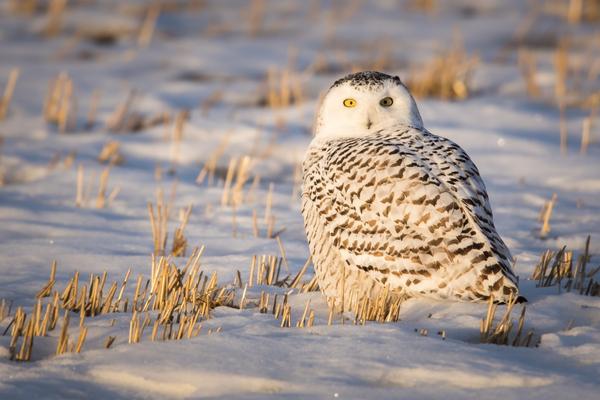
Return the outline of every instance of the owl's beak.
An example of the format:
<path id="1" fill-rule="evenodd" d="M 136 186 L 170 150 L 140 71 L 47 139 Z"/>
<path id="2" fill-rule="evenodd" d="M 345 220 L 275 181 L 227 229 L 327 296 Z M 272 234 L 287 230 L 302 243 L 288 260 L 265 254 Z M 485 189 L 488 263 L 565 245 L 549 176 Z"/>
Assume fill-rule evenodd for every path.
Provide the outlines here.
<path id="1" fill-rule="evenodd" d="M 377 111 L 372 108 L 370 108 L 366 110 L 366 124 L 367 130 L 371 130 L 369 129 L 374 125 L 373 121 L 377 121 Z"/>

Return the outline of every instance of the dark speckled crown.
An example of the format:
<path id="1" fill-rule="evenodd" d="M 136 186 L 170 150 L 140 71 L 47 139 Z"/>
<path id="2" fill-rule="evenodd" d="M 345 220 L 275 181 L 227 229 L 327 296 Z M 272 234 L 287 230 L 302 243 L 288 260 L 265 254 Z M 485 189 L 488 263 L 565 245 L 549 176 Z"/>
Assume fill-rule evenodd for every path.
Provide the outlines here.
<path id="1" fill-rule="evenodd" d="M 397 76 L 393 76 L 383 73 L 375 71 L 363 71 L 348 75 L 334 82 L 330 89 L 341 85 L 347 82 L 353 87 L 359 89 L 366 89 L 375 88 L 383 86 L 384 82 L 390 80 L 399 85 L 404 86 L 399 77 Z"/>

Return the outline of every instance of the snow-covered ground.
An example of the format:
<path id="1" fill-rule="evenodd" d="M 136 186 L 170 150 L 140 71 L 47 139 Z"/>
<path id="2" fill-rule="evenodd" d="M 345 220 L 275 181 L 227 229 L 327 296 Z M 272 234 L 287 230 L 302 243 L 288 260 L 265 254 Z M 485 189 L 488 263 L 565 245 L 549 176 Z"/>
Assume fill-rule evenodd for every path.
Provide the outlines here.
<path id="1" fill-rule="evenodd" d="M 32 15 L 15 14 L 11 0 L 0 4 L 0 88 L 7 81 L 12 67 L 21 69 L 6 119 L 0 122 L 0 298 L 13 303 L 11 315 L 0 321 L 0 334 L 6 329 L 17 306 L 32 310 L 36 294 L 48 279 L 52 261 L 57 260 L 56 286 L 61 291 L 76 270 L 86 277 L 108 271 L 109 281 L 121 281 L 127 270 L 149 277 L 153 244 L 147 207 L 161 188 L 170 204 L 169 244 L 181 209 L 191 204 L 193 208 L 185 233 L 190 247 L 205 245 L 201 268 L 208 273 L 217 270 L 220 283 L 233 282 L 238 269 L 245 283 L 253 255 L 281 255 L 278 241 L 267 237 L 267 201 L 272 196 L 273 233 L 279 234 L 292 276 L 300 270 L 309 256 L 299 206 L 298 165 L 311 136 L 311 128 L 320 93 L 339 76 L 384 58 L 383 69 L 406 78 L 435 55 L 449 47 L 459 31 L 467 53 L 480 56 L 471 80 L 472 96 L 463 101 L 417 99 L 427 129 L 458 142 L 477 164 L 489 190 L 497 227 L 514 255 L 523 293 L 529 300 L 524 331 L 534 330 L 535 348 L 479 344 L 479 327 L 488 305 L 411 300 L 402 303 L 399 323 L 355 325 L 338 317 L 329 327 L 327 306 L 318 292 L 290 294 L 293 323 L 299 319 L 308 299 L 317 316 L 312 328 L 280 328 L 280 321 L 251 307 L 262 291 L 281 294 L 283 289 L 265 285 L 249 289 L 246 310 L 218 306 L 197 337 L 178 341 L 151 341 L 149 328 L 139 344 L 128 344 L 130 313 L 113 313 L 85 319 L 89 330 L 82 352 L 54 356 L 59 328 L 34 341 L 32 362 L 9 361 L 10 334 L 0 337 L 0 398 L 307 398 L 596 399 L 600 388 L 600 298 L 559 291 L 557 287 L 538 288 L 530 277 L 542 251 L 566 246 L 579 255 L 591 234 L 589 269 L 598 267 L 600 247 L 600 120 L 593 120 L 587 154 L 580 154 L 581 126 L 590 109 L 571 107 L 564 112 L 568 138 L 566 153 L 560 151 L 559 112 L 553 101 L 556 76 L 553 63 L 557 38 L 571 36 L 569 86 L 598 91 L 599 42 L 598 21 L 571 25 L 547 10 L 534 13 L 524 1 L 440 1 L 432 12 L 424 12 L 398 1 L 164 1 L 150 45 L 138 45 L 139 30 L 150 1 L 69 1 L 56 37 L 43 35 L 48 22 L 44 10 Z M 77 121 L 64 133 L 44 120 L 43 107 L 50 81 L 63 71 L 72 79 Z M 170 112 L 172 121 L 132 132 L 112 133 L 107 123 L 132 90 L 137 92 L 130 111 L 148 118 Z M 292 70 L 291 81 L 300 88 L 302 101 L 282 108 L 264 107 L 268 71 Z M 235 207 L 220 205 L 229 160 L 245 156 L 252 159 L 243 202 Z M 104 208 L 95 208 L 99 179 L 105 167 L 96 157 L 108 141 L 119 141 L 123 162 L 110 168 L 107 193 L 117 194 Z M 530 98 L 517 63 L 516 31 L 525 31 L 523 42 L 537 58 L 536 77 L 542 96 Z M 539 210 L 556 193 L 548 237 L 540 239 Z M 182 108 L 191 111 L 179 145 L 172 140 L 173 118 Z M 214 181 L 195 182 L 199 171 L 222 148 Z M 84 127 L 94 91 L 100 92 L 95 125 Z M 78 166 L 82 168 L 86 204 L 76 206 Z M 114 41 L 97 39 L 109 28 L 122 33 Z M 78 316 L 74 312 L 70 330 L 77 336 Z M 117 336 L 110 350 L 103 347 L 107 336 Z M 257 215 L 259 238 L 254 236 L 253 211 Z M 173 261 L 183 266 L 185 257 Z"/>

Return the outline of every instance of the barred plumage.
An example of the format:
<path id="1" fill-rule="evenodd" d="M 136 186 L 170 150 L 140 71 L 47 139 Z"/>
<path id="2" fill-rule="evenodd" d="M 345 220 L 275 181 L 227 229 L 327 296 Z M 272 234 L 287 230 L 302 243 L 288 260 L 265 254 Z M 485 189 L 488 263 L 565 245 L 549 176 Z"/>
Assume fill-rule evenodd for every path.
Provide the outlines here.
<path id="1" fill-rule="evenodd" d="M 423 296 L 474 301 L 486 301 L 491 294 L 500 302 L 518 294 L 517 279 L 511 269 L 511 254 L 496 231 L 485 186 L 476 167 L 464 150 L 450 140 L 432 134 L 424 129 L 414 101 L 399 79 L 384 75 L 387 79 L 374 81 L 362 72 L 337 82 L 330 90 L 321 109 L 316 134 L 304 159 L 303 212 L 308 240 L 320 287 L 330 302 L 347 309 L 365 295 L 373 297 L 386 286 L 400 296 Z M 396 109 L 382 110 L 367 104 L 361 115 L 351 123 L 366 121 L 348 133 L 340 131 L 351 128 L 330 123 L 341 111 L 336 108 L 343 98 L 351 95 L 358 98 L 355 103 L 372 103 L 383 96 L 392 96 Z"/>

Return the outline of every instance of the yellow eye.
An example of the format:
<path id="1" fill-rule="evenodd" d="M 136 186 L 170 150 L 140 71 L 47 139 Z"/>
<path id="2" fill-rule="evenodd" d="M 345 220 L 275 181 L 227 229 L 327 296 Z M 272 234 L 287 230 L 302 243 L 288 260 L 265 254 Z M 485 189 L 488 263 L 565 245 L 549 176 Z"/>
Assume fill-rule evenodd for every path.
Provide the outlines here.
<path id="1" fill-rule="evenodd" d="M 393 99 L 390 97 L 386 97 L 380 100 L 380 105 L 383 107 L 390 107 L 393 103 Z"/>
<path id="2" fill-rule="evenodd" d="M 355 99 L 349 98 L 348 98 L 343 101 L 343 105 L 348 108 L 352 108 L 356 106 L 357 103 Z"/>

